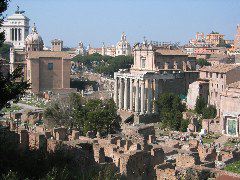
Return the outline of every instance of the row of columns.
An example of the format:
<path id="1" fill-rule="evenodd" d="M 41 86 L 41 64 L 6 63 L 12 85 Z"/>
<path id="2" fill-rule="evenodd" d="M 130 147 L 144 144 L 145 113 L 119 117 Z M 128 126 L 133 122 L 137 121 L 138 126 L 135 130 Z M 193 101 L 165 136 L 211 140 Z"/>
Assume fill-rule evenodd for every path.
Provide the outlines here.
<path id="1" fill-rule="evenodd" d="M 10 31 L 10 37 L 12 41 L 21 41 L 22 39 L 22 29 L 18 28 L 11 28 Z"/>
<path id="2" fill-rule="evenodd" d="M 118 77 L 115 79 L 114 94 L 114 100 L 117 105 L 119 109 L 133 112 L 143 114 L 157 113 L 157 109 L 155 104 L 154 102 L 157 98 L 159 93 L 158 80 L 154 79 L 155 80 L 149 79 L 142 79 L 122 78 Z M 147 88 L 146 86 L 147 83 Z"/>

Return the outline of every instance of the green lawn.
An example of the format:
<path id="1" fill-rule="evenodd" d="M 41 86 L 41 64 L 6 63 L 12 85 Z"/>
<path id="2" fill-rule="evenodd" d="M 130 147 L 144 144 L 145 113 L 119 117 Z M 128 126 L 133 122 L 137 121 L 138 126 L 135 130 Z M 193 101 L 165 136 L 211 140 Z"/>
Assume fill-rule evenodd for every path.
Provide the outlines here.
<path id="1" fill-rule="evenodd" d="M 232 142 L 230 141 L 227 142 L 223 145 L 226 146 L 234 147 L 237 143 Z"/>
<path id="2" fill-rule="evenodd" d="M 237 161 L 231 164 L 228 164 L 224 169 L 224 170 L 229 171 L 231 172 L 240 174 L 240 161 Z"/>
<path id="3" fill-rule="evenodd" d="M 214 142 L 215 138 L 208 138 L 204 137 L 203 139 L 202 137 L 203 143 L 204 144 L 210 144 Z"/>

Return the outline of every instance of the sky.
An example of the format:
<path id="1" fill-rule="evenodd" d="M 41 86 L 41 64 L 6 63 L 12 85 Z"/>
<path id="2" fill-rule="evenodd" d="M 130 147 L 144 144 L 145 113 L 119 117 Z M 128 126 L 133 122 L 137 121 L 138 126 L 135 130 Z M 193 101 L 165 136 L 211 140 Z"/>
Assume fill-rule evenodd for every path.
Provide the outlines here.
<path id="1" fill-rule="evenodd" d="M 224 39 L 233 39 L 236 32 L 236 27 L 239 22 L 240 25 L 240 0 L 11 0 L 9 7 L 5 14 L 11 16 L 15 11 L 18 4 L 21 10 L 27 11 L 24 14 L 31 19 L 30 22 L 31 26 L 35 21 L 38 31 L 43 39 L 45 44 L 49 46 L 51 40 L 55 38 L 62 39 L 65 46 L 72 47 L 76 47 L 81 40 L 86 47 L 89 43 L 93 47 L 101 47 L 103 41 L 107 45 L 114 45 L 119 41 L 122 31 L 126 33 L 128 41 L 132 44 L 143 41 L 143 37 L 150 41 L 157 41 L 161 42 L 166 41 L 185 43 L 195 36 L 196 32 L 200 32 L 209 33 L 213 30 L 226 35 Z"/>

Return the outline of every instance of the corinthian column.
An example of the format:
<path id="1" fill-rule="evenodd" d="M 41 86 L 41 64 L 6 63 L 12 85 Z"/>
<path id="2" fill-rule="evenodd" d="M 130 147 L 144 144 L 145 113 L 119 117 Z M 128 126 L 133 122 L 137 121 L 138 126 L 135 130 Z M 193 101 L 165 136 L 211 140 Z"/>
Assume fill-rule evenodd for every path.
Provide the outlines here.
<path id="1" fill-rule="evenodd" d="M 144 114 L 145 108 L 145 80 L 141 81 L 141 114 Z"/>
<path id="2" fill-rule="evenodd" d="M 114 101 L 116 104 L 117 106 L 118 104 L 118 77 L 116 77 L 114 84 Z"/>
<path id="3" fill-rule="evenodd" d="M 123 80 L 125 81 L 124 88 L 124 110 L 128 110 L 128 89 L 129 91 L 128 83 L 128 79 L 127 78 Z"/>
<path id="4" fill-rule="evenodd" d="M 154 100 L 155 101 L 154 104 L 154 113 L 158 113 L 158 110 L 156 102 L 158 100 L 159 94 L 159 83 L 158 85 L 159 81 L 158 79 L 155 79 L 155 87 Z"/>
<path id="5" fill-rule="evenodd" d="M 152 111 L 152 80 L 150 80 L 152 79 L 148 80 L 148 105 L 147 112 L 149 115 Z"/>
<path id="6" fill-rule="evenodd" d="M 122 109 L 123 107 L 123 82 L 121 77 L 120 79 L 120 83 L 119 96 L 119 109 Z"/>
<path id="7" fill-rule="evenodd" d="M 129 110 L 132 111 L 133 109 L 133 83 L 132 79 L 128 79 L 131 81 L 129 81 L 130 85 L 130 102 L 129 107 L 130 105 Z"/>
<path id="8" fill-rule="evenodd" d="M 139 111 L 139 81 L 137 78 L 136 82 L 136 86 L 135 97 L 135 112 L 138 113 Z"/>

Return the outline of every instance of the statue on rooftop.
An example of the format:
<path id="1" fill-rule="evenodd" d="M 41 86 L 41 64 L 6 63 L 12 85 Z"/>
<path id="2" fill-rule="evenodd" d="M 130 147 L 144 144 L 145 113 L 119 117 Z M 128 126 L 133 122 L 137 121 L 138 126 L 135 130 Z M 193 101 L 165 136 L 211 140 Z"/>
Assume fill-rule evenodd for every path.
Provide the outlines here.
<path id="1" fill-rule="evenodd" d="M 26 12 L 24 11 L 20 11 L 19 5 L 18 7 L 17 5 L 17 10 L 14 12 L 17 14 L 22 14 Z"/>

